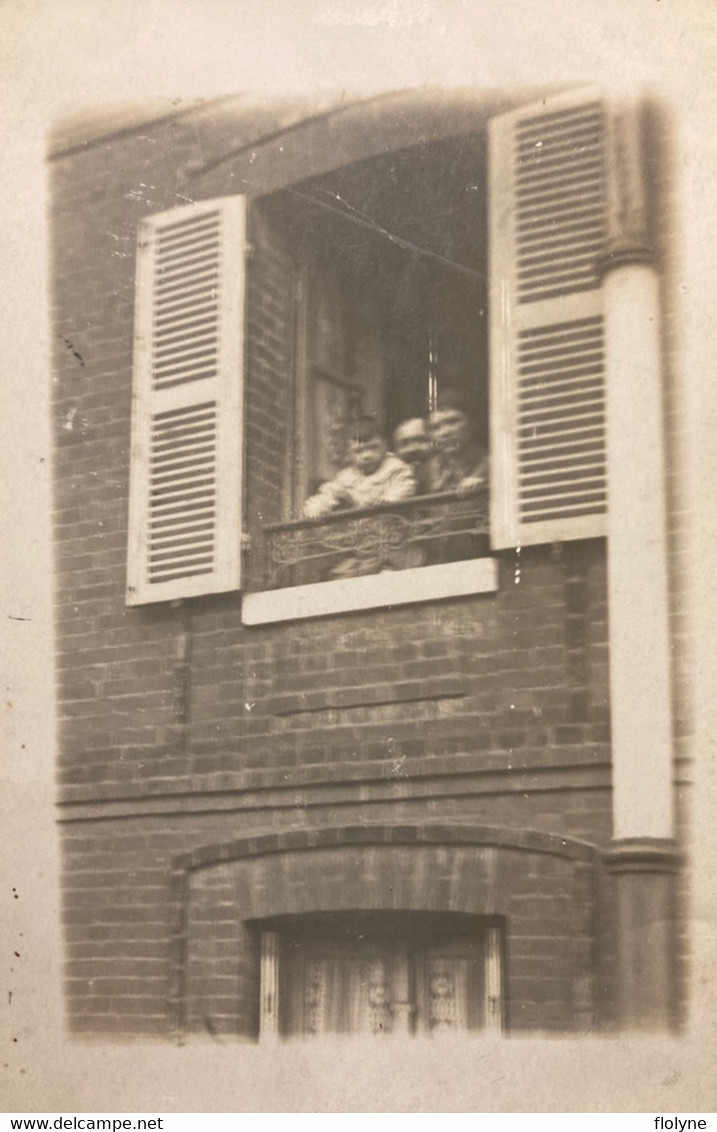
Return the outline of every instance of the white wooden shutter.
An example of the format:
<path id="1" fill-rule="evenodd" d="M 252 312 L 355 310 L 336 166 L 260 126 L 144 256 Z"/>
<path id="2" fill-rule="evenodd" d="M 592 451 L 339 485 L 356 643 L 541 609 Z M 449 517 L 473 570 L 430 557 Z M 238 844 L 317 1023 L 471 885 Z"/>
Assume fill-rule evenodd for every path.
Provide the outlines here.
<path id="1" fill-rule="evenodd" d="M 236 589 L 240 586 L 242 469 L 242 428 L 246 220 L 245 197 L 232 197 L 198 203 L 146 218 L 139 230 L 137 275 L 127 599 L 131 605 Z"/>
<path id="2" fill-rule="evenodd" d="M 605 130 L 603 105 L 596 92 L 582 91 L 552 98 L 496 118 L 491 122 L 489 156 L 491 272 L 491 540 L 495 548 L 597 536 L 605 533 L 606 481 L 604 398 L 603 299 L 596 264 L 605 242 Z"/>

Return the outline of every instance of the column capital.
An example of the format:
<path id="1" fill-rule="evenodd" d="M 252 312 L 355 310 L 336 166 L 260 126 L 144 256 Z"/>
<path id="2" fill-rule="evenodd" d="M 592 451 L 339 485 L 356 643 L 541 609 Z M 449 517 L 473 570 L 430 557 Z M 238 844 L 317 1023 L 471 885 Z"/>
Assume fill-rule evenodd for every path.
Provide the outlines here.
<path id="1" fill-rule="evenodd" d="M 604 855 L 605 864 L 611 873 L 677 873 L 682 865 L 683 858 L 675 841 L 670 839 L 643 837 L 615 839 Z"/>

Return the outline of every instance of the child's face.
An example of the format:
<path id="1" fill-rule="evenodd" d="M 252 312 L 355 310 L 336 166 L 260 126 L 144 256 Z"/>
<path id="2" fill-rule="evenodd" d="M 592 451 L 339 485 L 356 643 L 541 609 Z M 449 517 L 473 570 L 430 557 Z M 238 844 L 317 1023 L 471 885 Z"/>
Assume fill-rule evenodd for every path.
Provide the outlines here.
<path id="1" fill-rule="evenodd" d="M 394 436 L 394 450 L 399 457 L 409 463 L 422 463 L 431 455 L 432 443 L 422 419 L 406 420 L 397 427 Z"/>
<path id="2" fill-rule="evenodd" d="M 357 438 L 349 440 L 349 455 L 351 463 L 364 475 L 369 475 L 378 470 L 384 459 L 388 448 L 382 438 L 378 437 L 368 439 Z"/>

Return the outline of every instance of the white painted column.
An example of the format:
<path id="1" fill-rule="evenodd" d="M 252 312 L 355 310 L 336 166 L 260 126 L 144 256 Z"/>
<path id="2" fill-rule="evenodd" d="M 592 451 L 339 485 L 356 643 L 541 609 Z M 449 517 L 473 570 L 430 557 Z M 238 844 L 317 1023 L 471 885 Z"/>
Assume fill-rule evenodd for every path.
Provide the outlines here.
<path id="1" fill-rule="evenodd" d="M 645 159 L 640 106 L 634 97 L 609 105 L 606 162 L 607 198 L 607 242 L 602 264 L 604 270 L 608 495 L 608 589 L 613 775 L 613 834 L 616 840 L 640 837 L 668 839 L 673 835 L 672 778 L 672 727 L 668 608 L 665 471 L 658 282 L 649 228 L 645 190 Z"/>
<path id="2" fill-rule="evenodd" d="M 607 185 L 607 242 L 602 262 L 605 311 L 606 434 L 608 478 L 608 587 L 613 804 L 613 843 L 606 860 L 613 879 L 615 927 L 615 1018 L 620 1030 L 670 1030 L 675 1024 L 676 883 L 680 863 L 674 839 L 673 792 L 673 753 L 667 555 L 667 507 L 658 282 L 644 190 L 645 157 L 639 104 L 633 99 L 609 107 L 606 161 Z"/>
<path id="3" fill-rule="evenodd" d="M 643 837 L 670 839 L 673 835 L 672 779 L 673 775 L 666 530 L 666 502 L 657 278 L 652 265 L 629 263 L 609 271 L 605 276 L 606 328 L 608 511 L 608 599 L 610 630 L 610 680 L 613 775 L 613 832 L 616 839 Z"/>

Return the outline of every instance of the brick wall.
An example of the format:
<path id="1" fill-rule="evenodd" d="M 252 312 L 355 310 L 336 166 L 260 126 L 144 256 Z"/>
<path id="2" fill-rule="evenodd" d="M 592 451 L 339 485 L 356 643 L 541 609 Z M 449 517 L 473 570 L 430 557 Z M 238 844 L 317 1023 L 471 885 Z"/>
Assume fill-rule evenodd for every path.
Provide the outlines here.
<path id="1" fill-rule="evenodd" d="M 576 549 L 563 561 L 542 550 L 522 554 L 520 585 L 515 585 L 510 561 L 504 562 L 497 596 L 452 600 L 433 606 L 351 615 L 286 626 L 242 628 L 238 596 L 197 600 L 190 611 L 163 607 L 99 613 L 109 602 L 86 596 L 83 610 L 112 625 L 105 644 L 99 628 L 63 659 L 60 680 L 67 744 L 61 774 L 67 797 L 86 796 L 85 784 L 94 783 L 101 796 L 177 784 L 191 790 L 239 786 L 244 770 L 399 759 L 407 771 L 415 760 L 484 751 L 503 765 L 529 765 L 534 755 L 540 762 L 607 761 L 606 626 L 602 548 L 585 545 L 578 569 Z M 115 568 L 114 598 L 121 609 L 121 568 Z M 78 608 L 85 590 L 77 590 Z"/>
<path id="2" fill-rule="evenodd" d="M 178 188 L 177 171 L 196 159 L 198 143 L 187 122 L 167 123 L 150 137 L 134 136 L 60 160 L 54 165 L 54 233 L 56 345 L 56 521 L 60 636 L 59 685 L 63 731 L 61 781 L 72 791 L 90 784 L 116 792 L 142 782 L 155 789 L 181 778 L 196 788 L 202 778 L 252 767 L 434 755 L 472 751 L 555 750 L 560 758 L 574 748 L 604 755 L 607 738 L 606 621 L 602 546 L 565 547 L 555 560 L 546 549 L 522 553 L 519 585 L 510 554 L 502 560 L 500 590 L 496 597 L 345 617 L 296 626 L 241 628 L 239 595 L 194 600 L 188 609 L 162 605 L 127 610 L 124 603 L 135 230 L 140 216 L 188 199 Z M 255 209 L 250 262 L 247 362 L 247 503 L 250 534 L 277 514 L 288 471 L 278 455 L 289 449 L 291 280 L 287 253 Z M 204 190 L 210 196 L 221 190 L 216 175 Z M 248 554 L 249 575 L 259 555 Z"/>
<path id="3" fill-rule="evenodd" d="M 500 814 L 486 807 L 490 825 L 475 817 L 469 804 L 438 827 L 418 805 L 405 814 L 396 807 L 376 807 L 367 825 L 359 807 L 325 808 L 320 815 L 283 817 L 275 834 L 258 833 L 268 827 L 257 815 L 237 821 L 237 814 L 131 817 L 119 822 L 68 825 L 64 839 L 67 880 L 65 916 L 69 955 L 66 965 L 70 1025 L 76 1032 L 177 1033 L 178 1028 L 255 1036 L 258 1028 L 258 938 L 245 923 L 275 915 L 347 908 L 394 909 L 473 913 L 504 917 L 508 928 L 507 1003 L 511 1030 L 569 1030 L 593 1028 L 601 1008 L 595 960 L 598 873 L 592 853 L 582 842 L 502 829 Z"/>
<path id="4" fill-rule="evenodd" d="M 56 472 L 55 511 L 58 577 L 58 689 L 61 729 L 60 783 L 65 852 L 68 1001 L 72 1025 L 77 1031 L 174 1032 L 180 996 L 190 1025 L 252 1034 L 256 1028 L 256 946 L 231 901 L 233 866 L 226 864 L 190 876 L 184 997 L 177 989 L 176 893 L 169 882 L 177 854 L 236 837 L 349 825 L 427 823 L 532 830 L 606 847 L 611 831 L 604 546 L 599 542 L 529 549 L 499 556 L 500 589 L 493 595 L 274 626 L 242 627 L 240 594 L 136 608 L 124 606 L 130 423 L 135 230 L 141 216 L 185 202 L 194 190 L 186 172 L 203 152 L 234 136 L 227 121 L 198 131 L 182 120 L 56 159 L 53 168 Z M 290 468 L 292 277 L 290 247 L 258 208 L 252 218 L 247 331 L 247 512 L 253 543 L 245 559 L 250 580 L 257 584 L 259 525 L 277 519 Z M 569 938 L 566 892 L 542 865 L 521 874 L 528 887 L 510 910 L 514 998 L 524 1025 L 571 1028 L 587 1008 L 558 987 L 552 1007 L 531 982 L 531 963 L 546 938 L 515 910 L 536 900 L 561 938 Z M 231 178 L 220 167 L 202 181 L 202 197 L 234 191 L 236 167 Z M 609 891 L 601 903 L 601 938 L 610 939 Z"/>
<path id="5" fill-rule="evenodd" d="M 385 909 L 479 913 L 504 918 L 510 929 L 510 954 L 507 969 L 507 1015 L 511 1031 L 588 1028 L 595 1024 L 595 995 L 593 966 L 595 879 L 590 859 L 554 856 L 526 847 L 479 847 L 462 844 L 404 844 L 418 834 L 446 841 L 445 833 L 407 826 L 388 830 L 359 827 L 364 844 L 350 847 L 319 846 L 311 853 L 309 835 L 304 849 L 221 862 L 192 873 L 186 913 L 187 952 L 186 993 L 190 1008 L 188 1028 L 241 1033 L 236 972 L 242 961 L 252 971 L 244 1001 L 244 1018 L 256 1022 L 257 990 L 259 984 L 257 935 L 241 938 L 242 920 L 255 921 L 277 912 L 295 916 L 310 910 Z M 397 835 L 394 844 L 386 844 L 389 832 Z M 336 831 L 339 840 L 353 831 Z M 464 832 L 477 839 L 473 826 Z M 367 844 L 369 834 L 380 844 Z"/>

